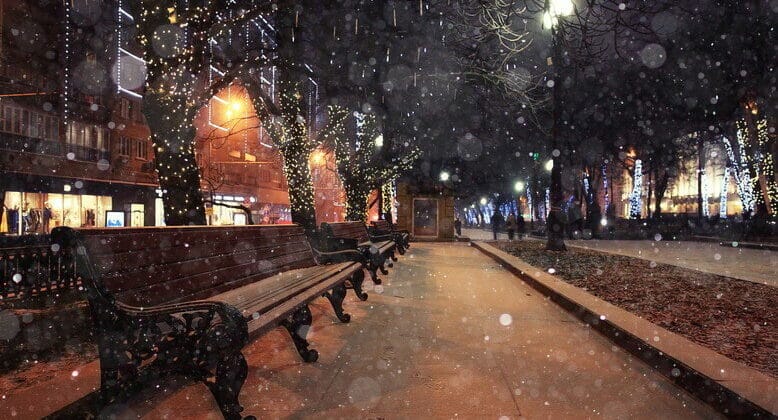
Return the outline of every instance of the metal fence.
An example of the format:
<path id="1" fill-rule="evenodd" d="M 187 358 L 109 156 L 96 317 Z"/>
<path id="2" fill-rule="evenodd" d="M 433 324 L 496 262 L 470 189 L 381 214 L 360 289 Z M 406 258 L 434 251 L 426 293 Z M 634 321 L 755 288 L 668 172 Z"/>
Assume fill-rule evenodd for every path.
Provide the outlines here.
<path id="1" fill-rule="evenodd" d="M 78 288 L 80 283 L 75 274 L 74 260 L 65 260 L 60 253 L 53 252 L 49 235 L 28 235 L 17 237 L 0 237 L 0 301 L 23 299 L 46 294 L 55 294 L 70 289 Z"/>

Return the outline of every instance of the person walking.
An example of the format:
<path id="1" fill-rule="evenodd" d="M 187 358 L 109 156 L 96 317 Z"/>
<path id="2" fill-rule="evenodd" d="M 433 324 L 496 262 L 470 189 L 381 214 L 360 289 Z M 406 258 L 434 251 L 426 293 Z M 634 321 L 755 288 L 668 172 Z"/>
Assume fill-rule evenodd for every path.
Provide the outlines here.
<path id="1" fill-rule="evenodd" d="M 513 241 L 517 222 L 515 213 L 511 212 L 508 217 L 506 221 L 505 225 L 507 232 L 509 241 Z"/>
<path id="2" fill-rule="evenodd" d="M 454 223 L 455 232 L 457 237 L 461 236 L 461 232 L 462 224 L 461 220 L 457 217 L 456 216 Z"/>
<path id="3" fill-rule="evenodd" d="M 498 233 L 502 227 L 504 222 L 504 218 L 499 209 L 495 208 L 495 209 L 491 217 L 491 222 L 493 234 L 493 239 L 496 240 L 498 239 Z"/>
<path id="4" fill-rule="evenodd" d="M 517 226 L 517 233 L 518 239 L 522 239 L 524 237 L 525 231 L 525 221 L 522 215 L 520 214 L 519 213 L 516 224 Z"/>

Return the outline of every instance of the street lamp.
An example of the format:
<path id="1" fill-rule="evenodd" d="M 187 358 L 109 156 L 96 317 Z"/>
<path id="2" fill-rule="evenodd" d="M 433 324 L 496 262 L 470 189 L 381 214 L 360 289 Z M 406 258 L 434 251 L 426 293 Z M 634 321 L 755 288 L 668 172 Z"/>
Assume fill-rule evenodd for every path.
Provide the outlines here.
<path id="1" fill-rule="evenodd" d="M 561 208 L 563 198 L 561 172 L 562 168 L 561 161 L 555 165 L 556 158 L 562 156 L 558 151 L 558 95 L 556 91 L 559 85 L 559 66 L 561 62 L 561 46 L 560 33 L 557 29 L 559 18 L 574 13 L 574 5 L 571 0 L 545 0 L 543 20 L 543 27 L 551 30 L 552 46 L 552 56 L 548 63 L 552 66 L 551 81 L 548 85 L 552 90 L 552 126 L 550 132 L 551 138 L 552 158 L 546 165 L 546 169 L 551 171 L 550 200 L 550 210 L 547 220 L 547 240 L 546 249 L 559 251 L 566 250 L 564 242 L 564 219 Z"/>
<path id="2" fill-rule="evenodd" d="M 447 181 L 450 179 L 450 174 L 446 171 L 442 171 L 440 174 L 440 181 L 446 182 Z"/>
<path id="3" fill-rule="evenodd" d="M 515 191 L 520 193 L 524 190 L 525 186 L 524 182 L 520 181 L 517 181 L 514 186 L 515 190 Z"/>
<path id="4" fill-rule="evenodd" d="M 554 165 L 554 161 L 553 159 L 549 159 L 545 164 L 544 167 L 546 171 L 551 172 L 553 171 Z"/>
<path id="5" fill-rule="evenodd" d="M 488 201 L 487 202 L 487 198 L 483 197 L 482 199 L 481 197 L 480 204 L 485 206 L 486 205 Z"/>

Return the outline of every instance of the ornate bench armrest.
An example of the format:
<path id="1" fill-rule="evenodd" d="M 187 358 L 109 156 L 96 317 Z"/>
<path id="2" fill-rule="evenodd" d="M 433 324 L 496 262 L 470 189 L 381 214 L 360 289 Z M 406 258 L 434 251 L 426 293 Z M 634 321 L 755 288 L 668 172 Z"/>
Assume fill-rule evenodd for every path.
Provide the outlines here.
<path id="1" fill-rule="evenodd" d="M 129 318 L 138 320 L 168 322 L 173 315 L 179 315 L 185 320 L 187 329 L 208 329 L 210 325 L 193 325 L 194 319 L 199 318 L 206 320 L 208 324 L 213 324 L 214 315 L 218 315 L 220 324 L 224 325 L 230 332 L 236 334 L 235 339 L 244 345 L 248 340 L 247 322 L 239 310 L 223 302 L 202 300 L 180 303 L 160 305 L 147 308 L 136 307 L 127 305 L 117 302 L 117 307 Z"/>
<path id="2" fill-rule="evenodd" d="M 367 264 L 367 260 L 362 252 L 353 249 L 331 252 L 320 251 L 314 248 L 312 248 L 314 252 L 316 260 L 319 264 L 347 262 L 357 262 L 363 265 Z"/>

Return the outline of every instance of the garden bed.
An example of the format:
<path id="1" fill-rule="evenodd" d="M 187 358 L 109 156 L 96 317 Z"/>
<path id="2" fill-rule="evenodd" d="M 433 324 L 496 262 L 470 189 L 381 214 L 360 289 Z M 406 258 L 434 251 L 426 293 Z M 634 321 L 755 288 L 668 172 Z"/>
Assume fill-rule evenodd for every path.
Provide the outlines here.
<path id="1" fill-rule="evenodd" d="M 778 378 L 778 328 L 775 324 L 778 313 L 778 289 L 774 287 L 635 258 L 570 247 L 568 252 L 551 252 L 543 250 L 545 243 L 538 241 L 521 241 L 511 243 L 500 241 L 493 244 L 504 251 L 516 256 L 529 264 L 543 269 L 571 284 L 581 288 L 598 297 L 719 353 Z"/>

